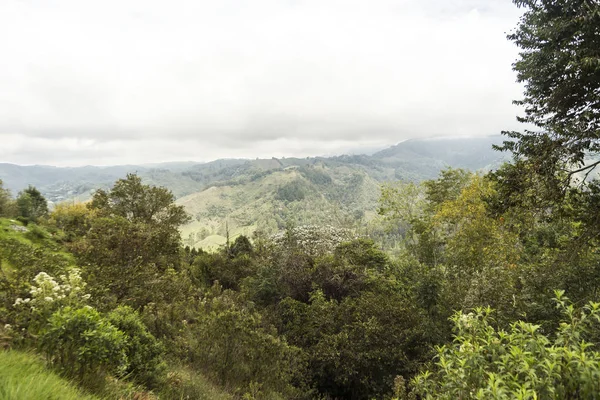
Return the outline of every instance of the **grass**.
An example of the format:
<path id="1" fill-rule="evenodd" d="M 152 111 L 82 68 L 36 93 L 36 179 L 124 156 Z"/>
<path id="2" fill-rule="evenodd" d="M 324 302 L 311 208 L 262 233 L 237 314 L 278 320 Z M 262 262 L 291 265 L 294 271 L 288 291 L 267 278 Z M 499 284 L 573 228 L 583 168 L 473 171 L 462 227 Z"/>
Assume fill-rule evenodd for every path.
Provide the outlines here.
<path id="1" fill-rule="evenodd" d="M 55 373 L 45 368 L 44 362 L 32 354 L 15 351 L 1 351 L 0 356 L 0 400 L 88 400 L 93 400 L 98 398 L 84 393 L 74 385 L 65 379 L 60 377 Z"/>

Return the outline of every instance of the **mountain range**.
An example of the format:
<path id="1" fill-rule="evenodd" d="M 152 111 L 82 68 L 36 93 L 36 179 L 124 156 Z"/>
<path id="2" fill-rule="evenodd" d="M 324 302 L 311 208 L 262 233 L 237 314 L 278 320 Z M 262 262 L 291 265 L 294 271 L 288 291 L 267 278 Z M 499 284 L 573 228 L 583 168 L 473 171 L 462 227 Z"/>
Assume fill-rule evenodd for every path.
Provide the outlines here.
<path id="1" fill-rule="evenodd" d="M 267 233 L 272 233 L 290 224 L 330 224 L 340 226 L 352 226 L 370 219 L 375 214 L 380 184 L 387 181 L 419 181 L 435 178 L 442 169 L 449 167 L 481 171 L 495 169 L 510 156 L 492 150 L 492 144 L 502 143 L 502 136 L 472 138 L 411 139 L 370 155 L 345 155 L 330 157 L 247 159 L 223 159 L 205 163 L 185 162 L 101 167 L 95 166 L 74 167 L 28 166 L 0 163 L 0 177 L 5 185 L 14 195 L 29 185 L 36 186 L 51 203 L 67 201 L 86 201 L 97 188 L 109 188 L 113 182 L 129 173 L 138 173 L 147 184 L 164 186 L 173 192 L 179 204 L 183 205 L 193 218 L 192 222 L 182 228 L 182 237 L 187 244 L 205 248 L 215 247 L 240 234 L 249 235 L 258 230 Z"/>

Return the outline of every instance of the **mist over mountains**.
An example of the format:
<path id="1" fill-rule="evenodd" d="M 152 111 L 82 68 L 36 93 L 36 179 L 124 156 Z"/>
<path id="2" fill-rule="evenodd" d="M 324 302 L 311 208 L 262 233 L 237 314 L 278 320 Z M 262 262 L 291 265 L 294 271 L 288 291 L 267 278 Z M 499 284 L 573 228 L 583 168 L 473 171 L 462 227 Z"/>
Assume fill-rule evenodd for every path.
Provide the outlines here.
<path id="1" fill-rule="evenodd" d="M 418 181 L 435 177 L 440 170 L 447 167 L 464 168 L 472 170 L 492 169 L 506 159 L 507 155 L 492 150 L 491 145 L 502 141 L 500 136 L 489 137 L 450 139 L 445 138 L 433 139 L 412 139 L 370 155 L 345 155 L 329 157 L 254 159 L 223 159 L 205 163 L 179 162 L 134 165 L 66 167 L 58 167 L 37 165 L 26 166 L 4 163 L 0 163 L 0 176 L 5 186 L 15 195 L 29 185 L 36 186 L 48 200 L 54 203 L 69 200 L 86 200 L 96 189 L 109 187 L 115 180 L 123 177 L 128 173 L 138 173 L 147 183 L 168 187 L 178 198 L 207 189 L 214 184 L 221 185 L 230 181 L 239 183 L 245 179 L 269 171 L 282 170 L 286 168 L 318 164 L 336 166 L 344 165 L 349 170 L 360 171 L 377 181 L 400 180 Z"/>

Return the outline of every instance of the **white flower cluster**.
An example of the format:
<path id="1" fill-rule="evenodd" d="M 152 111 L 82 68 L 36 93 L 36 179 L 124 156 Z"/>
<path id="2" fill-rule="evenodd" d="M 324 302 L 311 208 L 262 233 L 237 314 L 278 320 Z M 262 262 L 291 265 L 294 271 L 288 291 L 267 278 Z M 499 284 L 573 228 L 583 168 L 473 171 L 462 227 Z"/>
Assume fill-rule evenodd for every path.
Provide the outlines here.
<path id="1" fill-rule="evenodd" d="M 472 312 L 467 314 L 462 313 L 458 319 L 457 326 L 462 329 L 466 329 L 471 328 L 475 319 L 475 315 Z"/>
<path id="2" fill-rule="evenodd" d="M 60 284 L 51 276 L 45 272 L 40 272 L 34 277 L 32 286 L 30 290 L 31 298 L 17 298 L 14 304 L 16 307 L 23 304 L 30 305 L 35 311 L 35 308 L 53 303 L 57 301 L 66 301 L 77 302 L 90 299 L 90 295 L 84 293 L 86 284 L 81 277 L 80 270 L 76 268 L 71 268 L 66 275 L 59 275 Z"/>
<path id="3" fill-rule="evenodd" d="M 321 254 L 332 252 L 341 243 L 357 239 L 358 235 L 348 229 L 334 227 L 330 225 L 321 226 L 311 225 L 302 225 L 278 233 L 272 236 L 273 242 L 278 245 L 286 245 L 290 239 L 298 246 L 309 255 L 314 256 Z"/>

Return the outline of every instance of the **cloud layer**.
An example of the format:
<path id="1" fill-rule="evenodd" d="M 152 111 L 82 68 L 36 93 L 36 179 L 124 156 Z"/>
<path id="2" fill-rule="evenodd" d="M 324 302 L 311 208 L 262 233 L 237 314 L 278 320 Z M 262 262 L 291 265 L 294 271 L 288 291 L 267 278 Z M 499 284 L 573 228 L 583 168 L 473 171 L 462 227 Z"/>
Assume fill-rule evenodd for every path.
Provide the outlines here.
<path id="1" fill-rule="evenodd" d="M 509 0 L 230 0 L 208 1 L 106 0 L 98 3 L 72 0 L 6 0 L 0 3 L 0 88 L 0 162 L 66 165 L 132 163 L 180 160 L 207 160 L 224 157 L 300 156 L 330 154 L 394 144 L 406 138 L 439 135 L 486 135 L 517 127 L 514 116 L 519 112 L 510 103 L 522 94 L 510 66 L 518 51 L 504 36 L 516 23 L 520 12 Z"/>

